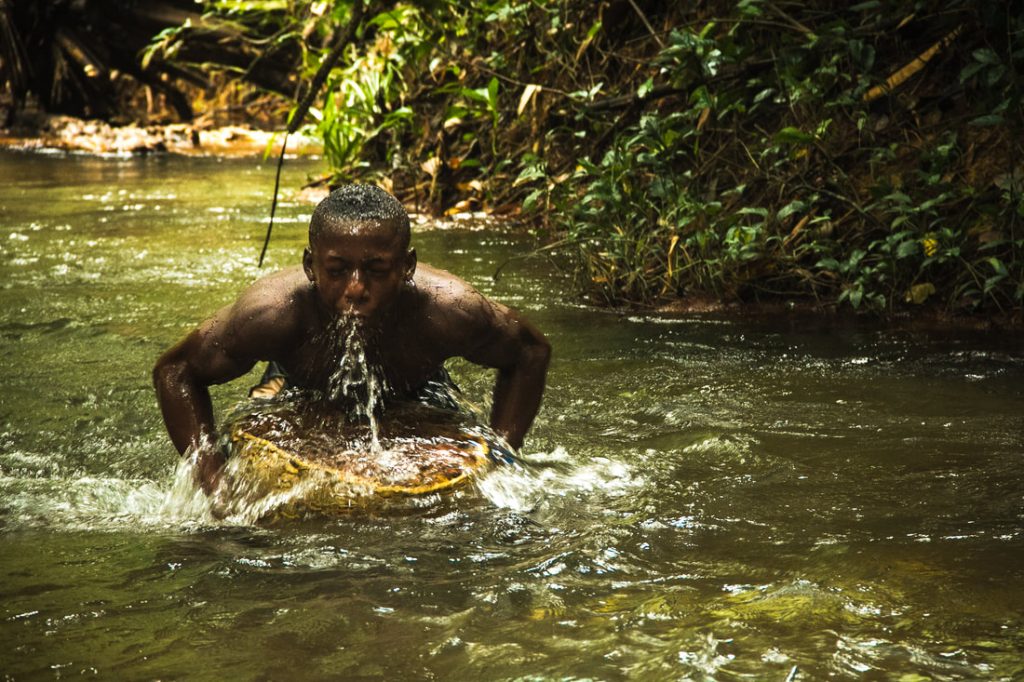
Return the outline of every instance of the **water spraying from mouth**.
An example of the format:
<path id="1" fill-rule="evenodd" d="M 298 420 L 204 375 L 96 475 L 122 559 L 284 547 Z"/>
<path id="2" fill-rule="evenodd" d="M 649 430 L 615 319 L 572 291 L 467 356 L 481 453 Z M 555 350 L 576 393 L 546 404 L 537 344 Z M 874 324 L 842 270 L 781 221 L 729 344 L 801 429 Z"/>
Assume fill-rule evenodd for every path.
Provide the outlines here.
<path id="1" fill-rule="evenodd" d="M 387 385 L 380 367 L 368 358 L 366 350 L 367 331 L 360 318 L 353 315 L 341 315 L 333 324 L 330 330 L 335 356 L 334 364 L 336 368 L 329 376 L 327 390 L 328 401 L 349 405 L 354 417 L 369 422 L 370 452 L 378 456 L 383 451 L 380 440 L 380 422 Z"/>

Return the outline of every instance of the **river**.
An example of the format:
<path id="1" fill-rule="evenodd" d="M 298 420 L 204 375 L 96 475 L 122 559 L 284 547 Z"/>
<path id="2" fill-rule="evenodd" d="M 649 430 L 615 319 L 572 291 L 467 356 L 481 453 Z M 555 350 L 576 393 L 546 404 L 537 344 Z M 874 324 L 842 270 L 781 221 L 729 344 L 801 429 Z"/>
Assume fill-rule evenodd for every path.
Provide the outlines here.
<path id="1" fill-rule="evenodd" d="M 156 356 L 263 272 L 255 268 L 274 180 L 271 164 L 255 160 L 153 157 L 122 159 L 0 152 L 0 555 L 0 676 L 15 680 L 94 676 L 117 679 L 776 679 L 1008 680 L 1024 678 L 1024 346 L 1021 336 L 994 332 L 888 330 L 870 322 L 620 314 L 579 306 L 567 278 L 542 259 L 511 260 L 495 282 L 496 267 L 526 250 L 528 239 L 498 227 L 416 221 L 413 239 L 421 260 L 451 270 L 489 295 L 521 310 L 545 332 L 555 348 L 544 405 L 523 451 L 524 467 L 502 467 L 458 494 L 426 498 L 419 509 L 264 525 L 214 520 L 185 482 L 156 407 L 149 374 Z M 270 269 L 298 262 L 311 205 L 285 200 L 268 257 Z M 486 407 L 492 375 L 463 361 L 449 368 L 469 398 Z M 253 375 L 213 390 L 217 411 L 227 411 L 257 378 Z M 282 186 L 296 188 L 317 162 L 288 162 Z"/>

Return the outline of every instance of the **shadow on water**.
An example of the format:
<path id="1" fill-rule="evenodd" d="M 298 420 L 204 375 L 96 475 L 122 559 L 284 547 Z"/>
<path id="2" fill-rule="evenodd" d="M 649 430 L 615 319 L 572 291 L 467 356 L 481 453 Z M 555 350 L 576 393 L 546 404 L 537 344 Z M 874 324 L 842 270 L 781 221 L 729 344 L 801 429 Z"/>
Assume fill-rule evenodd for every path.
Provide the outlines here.
<path id="1" fill-rule="evenodd" d="M 148 376 L 156 355 L 253 280 L 273 170 L 251 162 L 184 159 L 104 160 L 3 154 L 0 196 L 0 341 L 6 364 L 0 411 L 0 670 L 16 678 L 89 674 L 132 677 L 336 678 L 340 677 L 786 679 L 796 666 L 795 679 L 1014 679 L 1024 676 L 1024 481 L 1024 353 L 1019 336 L 952 332 L 887 331 L 870 325 L 822 326 L 794 319 L 747 322 L 711 316 L 625 316 L 580 308 L 564 293 L 567 284 L 538 261 L 516 261 L 494 282 L 493 269 L 524 248 L 524 239 L 500 230 L 417 228 L 414 237 L 421 259 L 457 273 L 489 295 L 522 310 L 546 332 L 555 349 L 546 400 L 518 465 L 496 467 L 451 493 L 425 495 L 403 509 L 357 508 L 345 515 L 259 525 L 246 515 L 217 520 L 164 434 Z M 282 229 L 268 252 L 271 270 L 297 261 L 311 206 L 284 201 Z M 486 412 L 493 375 L 462 361 L 448 367 L 465 394 Z M 257 381 L 257 371 L 213 391 L 222 415 Z M 298 186 L 310 162 L 286 165 L 285 186 Z"/>

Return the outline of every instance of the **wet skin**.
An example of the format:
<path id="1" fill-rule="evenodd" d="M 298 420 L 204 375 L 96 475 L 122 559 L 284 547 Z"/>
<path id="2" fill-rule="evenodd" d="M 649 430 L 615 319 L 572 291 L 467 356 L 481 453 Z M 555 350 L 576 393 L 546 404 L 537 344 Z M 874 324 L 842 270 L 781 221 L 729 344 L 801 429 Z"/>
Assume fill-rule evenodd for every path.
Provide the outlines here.
<path id="1" fill-rule="evenodd" d="M 258 280 L 231 305 L 225 307 L 161 356 L 153 370 L 154 382 L 167 430 L 179 453 L 192 449 L 200 453 L 198 476 L 208 493 L 214 486 L 224 459 L 211 447 L 216 429 L 208 387 L 245 375 L 257 362 L 275 360 L 286 370 L 292 385 L 323 390 L 338 360 L 336 325 L 339 316 L 355 316 L 366 341 L 368 359 L 379 366 L 392 393 L 400 396 L 417 390 L 448 358 L 459 357 L 498 370 L 489 425 L 519 449 L 540 405 L 551 348 L 542 333 L 517 313 L 489 299 L 452 274 L 416 262 L 415 250 L 406 249 L 395 230 L 377 223 L 348 223 L 323 232 L 304 254 L 302 266 L 287 269 Z"/>

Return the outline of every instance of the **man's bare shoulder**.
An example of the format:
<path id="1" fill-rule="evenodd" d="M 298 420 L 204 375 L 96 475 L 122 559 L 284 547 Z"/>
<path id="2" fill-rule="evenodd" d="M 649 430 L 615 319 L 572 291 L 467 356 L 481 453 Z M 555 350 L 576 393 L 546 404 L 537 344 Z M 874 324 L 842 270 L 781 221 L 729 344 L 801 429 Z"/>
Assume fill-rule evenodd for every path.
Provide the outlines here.
<path id="1" fill-rule="evenodd" d="M 425 299 L 424 302 L 431 314 L 448 313 L 456 316 L 467 315 L 473 317 L 489 312 L 493 304 L 485 296 L 464 280 L 451 273 L 421 262 L 417 267 L 414 281 L 417 289 Z"/>
<path id="2" fill-rule="evenodd" d="M 511 312 L 504 306 L 488 298 L 464 280 L 446 271 L 421 263 L 417 267 L 414 279 L 418 300 L 415 312 L 406 319 L 417 320 L 416 325 L 424 341 L 448 355 L 469 356 L 479 345 L 491 342 L 495 334 L 500 334 Z"/>
<path id="3" fill-rule="evenodd" d="M 287 335 L 298 326 L 307 314 L 310 304 L 310 287 L 308 279 L 301 267 L 292 267 L 271 274 L 259 279 L 242 292 L 230 309 L 231 325 L 235 334 Z"/>
<path id="4" fill-rule="evenodd" d="M 244 307 L 261 308 L 270 306 L 279 307 L 283 304 L 296 303 L 307 293 L 311 285 L 301 266 L 294 266 L 264 276 L 245 289 L 239 297 L 236 305 L 240 305 Z"/>
<path id="5" fill-rule="evenodd" d="M 525 348 L 546 346 L 546 341 L 539 331 L 515 311 L 487 297 L 459 277 L 430 266 L 422 265 L 417 268 L 415 282 L 419 305 L 417 311 L 405 319 L 415 320 L 421 341 L 446 357 L 459 356 L 488 367 L 509 368 L 518 362 Z"/>

